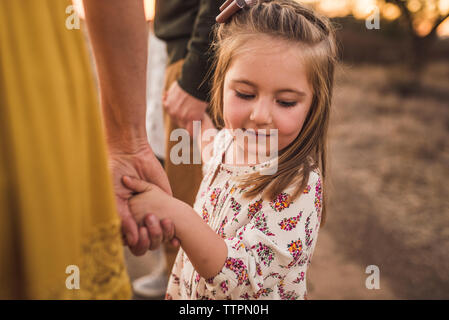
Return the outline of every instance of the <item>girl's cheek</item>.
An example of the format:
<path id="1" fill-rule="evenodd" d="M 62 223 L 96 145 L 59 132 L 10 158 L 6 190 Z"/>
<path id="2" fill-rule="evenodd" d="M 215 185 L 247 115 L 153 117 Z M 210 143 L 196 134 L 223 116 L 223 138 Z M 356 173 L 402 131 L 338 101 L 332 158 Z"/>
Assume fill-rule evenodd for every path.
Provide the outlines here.
<path id="1" fill-rule="evenodd" d="M 296 112 L 289 112 L 283 109 L 283 112 L 278 114 L 276 121 L 277 127 L 279 131 L 279 138 L 286 141 L 281 141 L 288 144 L 295 139 L 301 130 L 303 126 L 305 119 L 305 115 L 303 111 L 299 110 Z"/>
<path id="2" fill-rule="evenodd" d="M 223 112 L 226 126 L 233 129 L 242 128 L 244 124 L 247 112 L 245 107 L 242 103 L 237 97 L 233 97 L 225 96 L 224 101 L 224 108 Z"/>

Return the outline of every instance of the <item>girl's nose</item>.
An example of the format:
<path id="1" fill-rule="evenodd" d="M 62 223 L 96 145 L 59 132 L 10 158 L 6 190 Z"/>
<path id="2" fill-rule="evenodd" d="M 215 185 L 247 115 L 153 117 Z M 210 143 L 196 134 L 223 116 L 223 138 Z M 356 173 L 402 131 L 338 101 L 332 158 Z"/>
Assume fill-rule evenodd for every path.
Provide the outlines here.
<path id="1" fill-rule="evenodd" d="M 250 120 L 255 122 L 258 125 L 268 125 L 272 123 L 271 109 L 271 105 L 269 101 L 265 101 L 261 99 L 254 106 L 252 110 L 252 112 L 250 116 Z"/>

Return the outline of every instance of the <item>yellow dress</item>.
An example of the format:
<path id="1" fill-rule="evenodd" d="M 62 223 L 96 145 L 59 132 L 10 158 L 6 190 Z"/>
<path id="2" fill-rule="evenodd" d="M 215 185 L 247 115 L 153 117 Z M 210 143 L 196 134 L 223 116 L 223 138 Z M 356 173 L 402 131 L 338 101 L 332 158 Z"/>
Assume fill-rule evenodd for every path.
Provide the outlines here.
<path id="1" fill-rule="evenodd" d="M 107 166 L 106 148 L 97 96 L 82 31 L 66 29 L 67 7 L 72 3 L 62 0 L 0 0 L 0 299 L 22 298 L 27 299 L 117 299 L 130 298 L 130 283 L 126 272 L 119 228 L 120 224 L 115 205 L 110 175 Z M 79 279 L 76 272 L 70 266 L 79 269 Z M 80 280 L 76 290 L 76 279 Z"/>

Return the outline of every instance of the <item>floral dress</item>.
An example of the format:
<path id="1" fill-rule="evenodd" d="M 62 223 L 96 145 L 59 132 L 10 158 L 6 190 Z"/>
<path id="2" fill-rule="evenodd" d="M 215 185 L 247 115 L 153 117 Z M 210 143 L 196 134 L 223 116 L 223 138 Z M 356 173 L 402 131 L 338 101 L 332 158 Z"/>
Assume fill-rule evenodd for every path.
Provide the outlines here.
<path id="1" fill-rule="evenodd" d="M 212 159 L 203 166 L 204 176 L 194 206 L 195 210 L 212 229 L 224 239 L 228 249 L 228 253 L 223 268 L 215 277 L 208 279 L 202 278 L 196 271 L 184 251 L 180 249 L 171 273 L 166 295 L 167 299 L 306 299 L 306 273 L 316 244 L 321 218 L 321 200 L 322 195 L 320 174 L 318 170 L 311 171 L 307 186 L 300 196 L 292 201 L 291 196 L 294 190 L 294 185 L 287 188 L 271 201 L 264 200 L 259 196 L 248 199 L 243 197 L 245 190 L 238 187 L 235 177 L 254 172 L 272 166 L 277 159 L 253 166 L 234 166 L 222 163 L 222 157 L 233 140 L 221 130 L 215 138 Z"/>

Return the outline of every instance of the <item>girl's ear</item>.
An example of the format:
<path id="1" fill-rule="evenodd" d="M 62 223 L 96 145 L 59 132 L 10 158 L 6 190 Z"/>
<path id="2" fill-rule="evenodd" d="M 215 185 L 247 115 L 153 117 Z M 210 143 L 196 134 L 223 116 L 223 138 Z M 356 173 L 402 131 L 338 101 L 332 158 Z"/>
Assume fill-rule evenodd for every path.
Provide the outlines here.
<path id="1" fill-rule="evenodd" d="M 134 178 L 127 176 L 123 176 L 122 181 L 125 186 L 131 190 L 138 193 L 141 193 L 149 190 L 151 186 L 150 184 L 142 180 Z"/>

